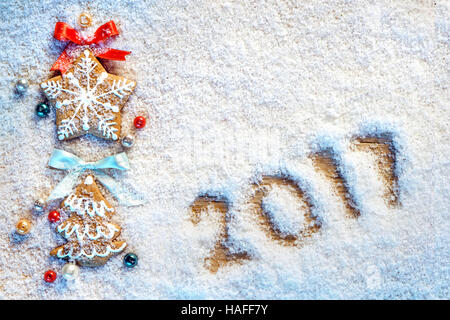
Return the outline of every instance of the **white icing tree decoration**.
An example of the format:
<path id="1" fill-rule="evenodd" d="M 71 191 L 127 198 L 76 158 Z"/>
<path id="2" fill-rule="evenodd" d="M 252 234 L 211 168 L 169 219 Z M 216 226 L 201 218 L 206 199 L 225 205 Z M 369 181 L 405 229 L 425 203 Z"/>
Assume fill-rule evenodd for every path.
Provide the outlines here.
<path id="1" fill-rule="evenodd" d="M 88 133 L 110 140 L 118 140 L 121 128 L 121 110 L 128 98 L 134 90 L 136 83 L 121 77 L 107 73 L 89 49 L 85 49 L 80 55 L 69 70 L 64 75 L 55 77 L 45 82 L 41 83 L 41 87 L 48 99 L 54 103 L 57 111 L 57 134 L 59 140 L 67 140 Z"/>
<path id="2" fill-rule="evenodd" d="M 61 203 L 62 211 L 66 211 L 70 214 L 69 218 L 56 227 L 56 231 L 69 242 L 54 249 L 50 252 L 51 255 L 74 262 L 76 262 L 80 265 L 93 267 L 105 264 L 110 257 L 124 250 L 127 244 L 123 241 L 116 240 L 120 233 L 120 227 L 115 224 L 110 222 L 110 216 L 114 213 L 114 209 L 101 194 L 92 175 L 87 176 L 82 184 Z"/>

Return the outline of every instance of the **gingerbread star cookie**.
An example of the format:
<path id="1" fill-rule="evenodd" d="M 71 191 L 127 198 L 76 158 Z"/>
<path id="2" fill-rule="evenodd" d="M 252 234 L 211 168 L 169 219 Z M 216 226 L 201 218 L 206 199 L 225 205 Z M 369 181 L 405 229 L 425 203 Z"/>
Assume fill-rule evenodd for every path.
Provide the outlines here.
<path id="1" fill-rule="evenodd" d="M 107 73 L 103 67 L 90 50 L 86 48 L 75 61 L 72 67 L 65 73 L 40 84 L 47 98 L 56 106 L 56 114 L 57 134 L 59 140 L 68 140 L 89 133 L 108 140 L 118 140 L 121 132 L 121 111 L 128 98 L 135 88 L 137 82 Z"/>

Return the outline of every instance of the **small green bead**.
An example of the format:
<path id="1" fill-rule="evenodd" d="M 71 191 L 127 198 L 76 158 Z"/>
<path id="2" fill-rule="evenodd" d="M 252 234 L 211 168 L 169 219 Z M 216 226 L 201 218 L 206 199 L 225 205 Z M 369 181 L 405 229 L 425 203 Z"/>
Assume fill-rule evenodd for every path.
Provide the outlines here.
<path id="1" fill-rule="evenodd" d="M 39 103 L 36 107 L 36 113 L 39 117 L 43 118 L 47 117 L 50 112 L 50 108 L 47 104 L 43 103 Z"/>
<path id="2" fill-rule="evenodd" d="M 129 253 L 125 255 L 124 260 L 124 265 L 129 268 L 132 268 L 136 266 L 138 262 L 138 256 L 132 253 Z"/>

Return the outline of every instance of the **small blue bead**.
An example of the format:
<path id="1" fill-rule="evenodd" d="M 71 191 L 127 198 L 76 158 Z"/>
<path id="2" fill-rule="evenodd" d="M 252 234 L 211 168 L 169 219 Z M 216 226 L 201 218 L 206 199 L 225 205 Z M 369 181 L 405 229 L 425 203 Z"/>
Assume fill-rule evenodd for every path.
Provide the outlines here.
<path id="1" fill-rule="evenodd" d="M 47 117 L 50 112 L 50 108 L 47 104 L 43 103 L 39 103 L 36 107 L 36 114 L 40 117 L 42 118 Z"/>
<path id="2" fill-rule="evenodd" d="M 26 79 L 19 79 L 16 84 L 15 89 L 16 89 L 16 93 L 20 95 L 24 94 L 27 90 L 28 88 L 28 84 Z"/>
<path id="3" fill-rule="evenodd" d="M 138 262 L 138 256 L 133 253 L 129 253 L 125 255 L 124 260 L 124 265 L 129 268 L 132 268 L 136 266 Z"/>

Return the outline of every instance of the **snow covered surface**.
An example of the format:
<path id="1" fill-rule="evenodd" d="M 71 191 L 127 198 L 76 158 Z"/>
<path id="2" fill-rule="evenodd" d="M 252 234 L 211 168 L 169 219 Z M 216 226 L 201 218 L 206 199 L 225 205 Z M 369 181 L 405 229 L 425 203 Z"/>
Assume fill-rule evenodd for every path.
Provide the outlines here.
<path id="1" fill-rule="evenodd" d="M 0 7 L 0 299 L 51 299 L 286 298 L 450 298 L 450 210 L 449 85 L 450 5 L 449 1 L 187 1 L 164 0 L 152 1 L 42 1 L 3 0 Z M 57 20 L 74 25 L 83 10 L 93 15 L 95 24 L 85 32 L 93 32 L 97 26 L 113 19 L 122 33 L 109 46 L 131 51 L 126 62 L 103 62 L 108 72 L 137 80 L 137 88 L 125 106 L 123 116 L 123 132 L 132 132 L 132 120 L 137 114 L 148 117 L 148 127 L 137 132 L 135 145 L 128 153 L 132 169 L 124 173 L 111 172 L 115 178 L 135 185 L 148 196 L 149 203 L 139 207 L 123 208 L 106 194 L 117 209 L 114 219 L 123 229 L 122 237 L 139 257 L 139 265 L 133 269 L 123 268 L 121 254 L 99 269 L 82 269 L 80 278 L 71 284 L 60 278 L 50 285 L 41 280 L 46 269 L 61 270 L 64 263 L 49 256 L 49 251 L 62 241 L 44 215 L 32 215 L 30 209 L 35 198 L 47 195 L 66 173 L 46 167 L 54 146 L 72 152 L 90 162 L 120 151 L 121 145 L 90 136 L 59 143 L 56 133 L 54 109 L 47 119 L 37 119 L 33 107 L 44 98 L 38 84 L 53 75 L 48 71 L 65 46 L 51 36 Z M 251 191 L 250 183 L 261 175 L 286 172 L 311 190 L 323 227 L 301 248 L 281 245 L 267 238 L 245 206 Z M 194 226 L 190 219 L 189 206 L 199 194 L 206 192 L 224 194 L 231 202 L 229 227 L 231 250 L 243 248 L 252 254 L 251 260 L 221 268 L 216 274 L 209 273 L 203 263 L 218 238 L 217 218 Z M 389 208 L 383 199 L 384 186 L 376 168 L 376 156 L 351 149 L 351 138 L 363 132 L 378 133 L 393 132 L 399 153 L 400 208 Z M 334 193 L 331 185 L 313 166 L 307 154 L 324 143 L 338 150 L 345 174 L 362 208 L 359 219 L 346 219 L 344 205 Z M 23 216 L 32 217 L 34 224 L 31 234 L 20 242 L 12 234 L 16 222 Z M 14 82 L 22 76 L 30 81 L 30 88 L 22 98 L 14 94 Z M 276 221 L 287 229 L 296 223 L 287 213 Z M 285 195 L 273 200 L 277 210 L 283 210 Z M 286 211 L 296 205 L 285 203 Z"/>

